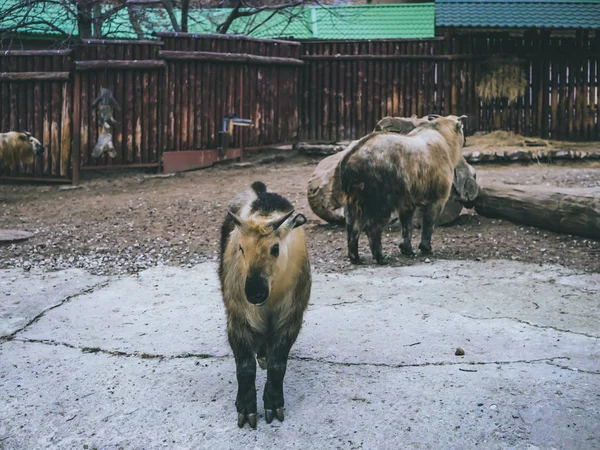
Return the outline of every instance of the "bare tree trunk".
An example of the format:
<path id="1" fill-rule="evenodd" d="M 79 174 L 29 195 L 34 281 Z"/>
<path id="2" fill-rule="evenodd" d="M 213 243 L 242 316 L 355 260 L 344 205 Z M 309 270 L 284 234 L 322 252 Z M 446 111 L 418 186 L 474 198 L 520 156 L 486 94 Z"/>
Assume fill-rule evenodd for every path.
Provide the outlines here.
<path id="1" fill-rule="evenodd" d="M 102 16 L 102 4 L 99 2 L 94 2 L 92 10 L 93 14 L 93 32 L 94 38 L 100 39 L 103 35 L 102 31 L 104 20 Z"/>
<path id="2" fill-rule="evenodd" d="M 175 17 L 173 3 L 171 0 L 162 0 L 162 2 L 166 10 L 171 22 L 173 28 L 175 32 L 181 32 L 181 29 L 177 21 L 177 18 Z"/>
<path id="3" fill-rule="evenodd" d="M 128 10 L 129 18 L 135 33 L 136 33 L 138 39 L 143 39 L 144 37 L 143 31 L 139 20 L 139 11 L 133 7 L 132 6 L 128 6 Z"/>
<path id="4" fill-rule="evenodd" d="M 181 28 L 182 32 L 188 32 L 188 22 L 189 10 L 190 0 L 182 0 L 181 7 L 182 12 L 181 23 Z"/>
<path id="5" fill-rule="evenodd" d="M 77 3 L 77 13 L 78 31 L 80 39 L 88 39 L 92 37 L 92 8 L 93 0 L 82 0 Z"/>

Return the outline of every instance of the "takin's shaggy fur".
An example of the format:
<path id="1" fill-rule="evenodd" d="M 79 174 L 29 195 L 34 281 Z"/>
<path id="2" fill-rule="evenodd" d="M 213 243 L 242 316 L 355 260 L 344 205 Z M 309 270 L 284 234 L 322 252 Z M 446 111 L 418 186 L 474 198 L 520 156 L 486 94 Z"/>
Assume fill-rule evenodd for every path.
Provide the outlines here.
<path id="1" fill-rule="evenodd" d="M 340 163 L 342 190 L 346 199 L 345 213 L 348 239 L 348 254 L 352 263 L 360 263 L 358 244 L 360 233 L 364 230 L 368 236 L 373 257 L 380 265 L 385 262 L 381 242 L 382 229 L 389 221 L 392 211 L 396 210 L 402 224 L 402 241 L 400 248 L 403 254 L 412 254 L 412 223 L 416 207 L 423 207 L 423 222 L 422 237 L 419 249 L 424 253 L 431 253 L 431 237 L 435 220 L 445 204 L 451 192 L 455 166 L 461 161 L 463 145 L 465 141 L 462 121 L 464 117 L 449 116 L 445 117 L 431 116 L 429 120 L 406 135 L 386 132 L 374 132 L 362 138 L 352 151 L 347 154 Z"/>
<path id="2" fill-rule="evenodd" d="M 12 131 L 5 133 L 0 133 L 0 167 L 14 167 L 21 162 L 24 164 L 32 164 L 36 156 L 43 154 L 44 148 L 40 141 L 27 132 L 18 132 Z"/>
<path id="3" fill-rule="evenodd" d="M 238 386 L 236 401 L 238 416 L 238 426 L 242 427 L 246 421 L 255 429 L 257 422 L 257 407 L 255 381 L 257 359 L 262 369 L 267 369 L 267 379 L 263 396 L 266 422 L 270 423 L 274 416 L 283 421 L 284 394 L 283 383 L 289 352 L 300 331 L 304 312 L 308 304 L 311 288 L 311 273 L 304 232 L 300 227 L 306 220 L 302 214 L 293 215 L 294 210 L 290 202 L 281 196 L 267 191 L 263 183 L 255 181 L 250 189 L 237 197 L 230 204 L 230 210 L 222 226 L 219 274 L 224 304 L 226 310 L 228 339 L 235 357 Z"/>
<path id="4" fill-rule="evenodd" d="M 424 123 L 428 122 L 428 117 L 419 118 L 415 115 L 408 117 L 395 117 L 387 116 L 381 119 L 376 125 L 373 132 L 382 131 L 394 132 L 402 134 L 407 134 Z"/>

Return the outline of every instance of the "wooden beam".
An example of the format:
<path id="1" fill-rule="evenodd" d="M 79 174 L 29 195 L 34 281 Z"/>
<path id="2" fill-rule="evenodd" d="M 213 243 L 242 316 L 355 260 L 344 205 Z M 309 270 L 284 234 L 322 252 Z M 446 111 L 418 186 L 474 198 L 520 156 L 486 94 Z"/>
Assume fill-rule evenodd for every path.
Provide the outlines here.
<path id="1" fill-rule="evenodd" d="M 381 60 L 400 61 L 423 60 L 461 60 L 484 59 L 490 55 L 394 55 L 380 54 L 344 55 L 321 55 L 302 55 L 299 57 L 303 60 L 329 60 L 333 61 L 338 60 Z"/>
<path id="2" fill-rule="evenodd" d="M 77 71 L 86 70 L 111 69 L 127 69 L 131 70 L 148 69 L 162 69 L 166 67 L 165 61 L 159 60 L 132 60 L 128 61 L 124 60 L 93 60 L 89 61 L 76 61 L 75 66 Z"/>
<path id="3" fill-rule="evenodd" d="M 301 60 L 327 60 L 331 61 L 340 60 L 388 60 L 395 61 L 428 60 L 457 61 L 455 60 L 483 60 L 488 58 L 492 55 L 486 54 L 463 54 L 429 55 L 401 55 L 373 54 L 351 55 L 347 54 L 329 55 L 318 54 L 314 55 L 300 55 Z M 564 54 L 534 53 L 513 55 L 505 54 L 494 54 L 493 57 L 513 57 L 517 56 L 521 59 L 528 60 L 528 59 L 535 60 L 545 59 L 556 60 L 566 59 L 570 60 L 579 59 L 600 59 L 600 54 L 586 51 L 572 52 Z"/>
<path id="4" fill-rule="evenodd" d="M 191 38 L 217 40 L 247 41 L 265 43 L 273 43 L 297 46 L 301 45 L 299 41 L 272 39 L 260 39 L 241 35 L 225 34 L 199 34 L 193 33 L 171 32 L 158 32 L 154 33 L 157 37 L 178 38 Z"/>
<path id="5" fill-rule="evenodd" d="M 84 166 L 79 169 L 82 171 L 90 171 L 120 169 L 131 169 L 148 168 L 152 168 L 159 167 L 161 163 L 134 163 L 130 164 L 117 164 L 109 165 L 111 164 L 104 165 L 88 166 Z"/>
<path id="6" fill-rule="evenodd" d="M 149 40 L 151 39 L 143 40 L 137 40 L 101 39 L 86 39 L 81 42 L 84 45 L 154 45 L 161 46 L 165 44 L 159 40 Z"/>
<path id="7" fill-rule="evenodd" d="M 16 81 L 39 80 L 64 81 L 69 80 L 69 72 L 2 72 L 0 75 L 0 81 Z"/>
<path id="8" fill-rule="evenodd" d="M 295 58 L 275 57 L 270 57 L 239 53 L 225 53 L 197 51 L 177 51 L 163 50 L 159 52 L 159 57 L 169 60 L 184 60 L 182 61 L 196 60 L 230 63 L 242 63 L 268 65 L 277 65 L 300 66 L 304 65 L 303 61 Z"/>

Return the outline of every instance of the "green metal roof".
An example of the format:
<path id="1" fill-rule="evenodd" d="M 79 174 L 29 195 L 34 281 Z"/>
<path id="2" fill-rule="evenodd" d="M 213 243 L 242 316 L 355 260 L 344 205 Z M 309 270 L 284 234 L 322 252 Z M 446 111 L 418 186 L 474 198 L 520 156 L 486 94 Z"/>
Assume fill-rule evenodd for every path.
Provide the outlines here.
<path id="1" fill-rule="evenodd" d="M 410 38 L 432 38 L 435 33 L 435 4 L 431 3 L 405 4 L 341 6 L 320 6 L 285 9 L 275 14 L 267 10 L 254 15 L 236 19 L 228 30 L 228 34 L 242 34 L 260 38 L 331 39 L 387 39 Z M 40 3 L 35 6 L 29 17 L 41 17 L 54 26 L 43 24 L 21 26 L 19 30 L 19 34 L 25 34 L 57 36 L 61 34 L 68 35 L 78 35 L 73 12 L 66 11 L 64 6 L 53 3 Z M 190 10 L 188 29 L 191 33 L 208 34 L 216 32 L 217 25 L 224 21 L 232 9 L 204 9 L 202 10 Z M 153 32 L 164 31 L 172 31 L 170 20 L 162 8 L 144 8 L 140 14 L 142 28 L 146 37 L 151 37 Z M 130 23 L 127 11 L 122 10 L 103 26 L 103 37 L 124 39 L 136 37 Z M 12 21 L 3 21 L 1 28 L 11 27 L 25 16 L 24 12 L 11 16 Z M 5 5 L 11 3 L 16 4 L 18 0 L 4 0 Z M 175 10 L 175 16 L 180 20 L 180 10 Z"/>
<path id="2" fill-rule="evenodd" d="M 436 26 L 441 27 L 532 28 L 594 29 L 600 29 L 600 0 L 440 0 L 436 0 Z"/>

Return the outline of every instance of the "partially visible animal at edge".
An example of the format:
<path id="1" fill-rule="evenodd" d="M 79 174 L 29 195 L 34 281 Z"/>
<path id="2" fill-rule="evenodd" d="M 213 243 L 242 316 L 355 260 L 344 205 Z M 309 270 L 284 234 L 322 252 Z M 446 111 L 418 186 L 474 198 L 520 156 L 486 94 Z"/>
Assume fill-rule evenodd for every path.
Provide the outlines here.
<path id="1" fill-rule="evenodd" d="M 362 138 L 340 162 L 341 187 L 347 202 L 344 211 L 346 220 L 348 253 L 351 263 L 360 264 L 358 249 L 360 233 L 364 230 L 368 237 L 372 254 L 377 263 L 384 264 L 386 260 L 382 250 L 381 237 L 384 226 L 388 223 L 393 210 L 397 211 L 402 227 L 401 252 L 406 255 L 413 255 L 412 242 L 413 219 L 416 208 L 422 208 L 423 216 L 422 236 L 419 248 L 424 255 L 432 252 L 431 241 L 435 220 L 450 196 L 455 167 L 462 161 L 462 149 L 465 143 L 463 121 L 466 117 L 430 115 L 428 120 L 406 135 L 390 132 L 374 132 Z"/>
<path id="2" fill-rule="evenodd" d="M 32 164 L 36 156 L 44 154 L 44 147 L 39 140 L 34 137 L 28 132 L 21 132 L 11 131 L 6 133 L 0 133 L 0 167 L 14 167 L 20 162 L 24 164 Z"/>
<path id="3" fill-rule="evenodd" d="M 114 148 L 114 145 L 112 141 L 112 127 L 107 123 L 102 124 L 102 129 L 97 142 L 92 152 L 92 158 L 100 158 L 106 152 L 110 158 L 116 158 L 117 154 Z"/>
<path id="4" fill-rule="evenodd" d="M 311 290 L 311 272 L 304 232 L 301 226 L 307 221 L 303 214 L 294 214 L 294 208 L 288 200 L 276 193 L 268 192 L 265 185 L 260 182 L 254 182 L 251 189 L 243 192 L 230 202 L 228 213 L 222 225 L 219 273 L 224 304 L 226 312 L 228 340 L 235 358 L 238 389 L 235 403 L 238 414 L 238 426 L 243 427 L 246 420 L 253 429 L 257 427 L 257 407 L 255 381 L 257 360 L 262 369 L 267 369 L 267 378 L 263 396 L 266 423 L 271 423 L 275 416 L 279 421 L 284 421 L 284 399 L 283 384 L 289 353 L 300 331 L 304 312 L 307 308 Z"/>

